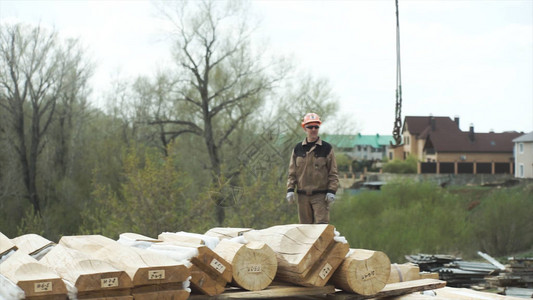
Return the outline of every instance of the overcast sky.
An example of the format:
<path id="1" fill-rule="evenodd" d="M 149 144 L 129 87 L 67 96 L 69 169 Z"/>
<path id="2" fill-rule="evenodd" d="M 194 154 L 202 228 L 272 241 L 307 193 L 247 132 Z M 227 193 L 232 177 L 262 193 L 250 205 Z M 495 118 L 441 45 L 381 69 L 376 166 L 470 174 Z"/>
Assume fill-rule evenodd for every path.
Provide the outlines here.
<path id="1" fill-rule="evenodd" d="M 533 1 L 486 0 L 400 0 L 400 15 L 403 100 L 402 116 L 410 115 L 459 116 L 462 130 L 467 130 L 471 123 L 478 132 L 514 130 L 528 132 L 533 130 Z M 308 1 L 256 1 L 251 2 L 255 12 L 263 19 L 256 37 L 269 39 L 269 49 L 275 53 L 291 55 L 299 69 L 311 72 L 314 76 L 328 78 L 341 105 L 341 112 L 353 118 L 363 134 L 391 134 L 394 118 L 396 71 L 395 7 L 394 0 Z M 98 66 L 93 81 L 95 89 L 94 99 L 98 98 L 118 72 L 122 78 L 153 74 L 157 68 L 167 64 L 170 58 L 168 42 L 164 38 L 161 21 L 154 16 L 155 11 L 150 1 L 90 1 L 0 0 L 0 17 L 3 22 L 23 21 L 53 26 L 64 36 L 79 37 Z"/>

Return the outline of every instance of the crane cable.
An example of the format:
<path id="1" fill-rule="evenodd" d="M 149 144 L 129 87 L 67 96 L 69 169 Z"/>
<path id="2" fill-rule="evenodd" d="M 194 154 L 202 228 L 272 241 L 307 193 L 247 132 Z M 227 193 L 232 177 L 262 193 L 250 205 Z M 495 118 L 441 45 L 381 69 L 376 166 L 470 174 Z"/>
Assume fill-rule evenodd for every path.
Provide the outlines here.
<path id="1" fill-rule="evenodd" d="M 393 133 L 393 138 L 395 142 L 395 146 L 401 146 L 402 138 L 400 132 L 402 125 L 401 114 L 402 98 L 401 75 L 400 50 L 400 38 L 399 17 L 398 0 L 396 0 L 396 50 L 397 60 L 396 85 L 396 98 L 395 115 L 395 119 Z"/>

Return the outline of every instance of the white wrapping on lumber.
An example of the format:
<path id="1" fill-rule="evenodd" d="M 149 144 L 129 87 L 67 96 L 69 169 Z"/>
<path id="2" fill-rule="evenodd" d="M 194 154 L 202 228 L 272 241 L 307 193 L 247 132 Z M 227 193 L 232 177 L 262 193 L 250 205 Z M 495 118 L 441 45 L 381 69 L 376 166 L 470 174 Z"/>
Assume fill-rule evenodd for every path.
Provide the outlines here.
<path id="1" fill-rule="evenodd" d="M 146 241 L 140 241 L 130 238 L 123 234 L 122 233 L 117 241 L 121 244 L 126 246 L 144 249 L 170 258 L 185 266 L 190 267 L 191 265 L 190 260 L 194 257 L 199 255 L 197 248 L 193 247 L 188 247 L 180 246 L 169 244 L 164 244 Z"/>
<path id="2" fill-rule="evenodd" d="M 5 254 L 0 257 L 0 264 L 8 258 L 11 254 L 15 253 L 16 250 L 13 250 L 13 249 L 9 251 Z"/>
<path id="3" fill-rule="evenodd" d="M 77 289 L 74 284 L 67 280 L 63 279 L 62 279 L 65 284 L 67 291 L 68 299 L 71 300 L 75 300 L 79 299 L 77 297 L 78 292 Z"/>
<path id="4" fill-rule="evenodd" d="M 239 236 L 229 239 L 231 241 L 242 244 L 246 244 L 249 242 L 243 237 L 245 236 Z"/>
<path id="5" fill-rule="evenodd" d="M 207 247 L 213 250 L 218 244 L 220 240 L 219 239 L 218 237 L 214 237 L 195 233 L 192 233 L 180 231 L 173 234 L 184 236 L 188 236 L 197 238 L 202 239 Z"/>
<path id="6" fill-rule="evenodd" d="M 197 248 L 191 247 L 184 247 L 175 245 L 154 243 L 151 247 L 147 248 L 146 250 L 166 256 L 177 261 L 181 264 L 183 264 L 188 267 L 192 266 L 191 265 L 190 260 L 194 257 L 199 255 Z"/>
<path id="7" fill-rule="evenodd" d="M 0 274 L 0 300 L 14 300 L 23 299 L 25 298 L 25 294 L 23 290 L 10 280 Z"/>
<path id="8" fill-rule="evenodd" d="M 37 252 L 30 255 L 31 256 L 37 260 L 39 260 L 43 257 L 49 252 L 52 250 L 55 245 L 56 244 L 53 244 L 49 245 Z"/>
<path id="9" fill-rule="evenodd" d="M 116 241 L 123 245 L 130 246 L 143 249 L 147 249 L 148 248 L 154 244 L 153 242 L 145 241 L 138 241 L 134 239 L 130 238 L 123 234 L 120 234 L 119 239 Z"/>
<path id="10" fill-rule="evenodd" d="M 190 285 L 190 281 L 192 278 L 192 276 L 189 276 L 186 281 L 182 282 L 182 289 L 187 291 L 187 292 L 191 293 Z"/>
<path id="11" fill-rule="evenodd" d="M 334 235 L 335 233 L 334 240 L 337 242 L 345 244 L 349 244 L 348 243 L 345 237 L 344 236 L 340 236 L 340 234 L 335 228 L 334 231 Z"/>

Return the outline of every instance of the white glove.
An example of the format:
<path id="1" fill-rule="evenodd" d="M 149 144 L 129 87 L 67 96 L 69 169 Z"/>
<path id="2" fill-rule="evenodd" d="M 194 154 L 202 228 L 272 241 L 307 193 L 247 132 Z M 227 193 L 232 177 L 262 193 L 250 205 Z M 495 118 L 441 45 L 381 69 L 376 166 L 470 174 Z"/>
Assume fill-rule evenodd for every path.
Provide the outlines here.
<path id="1" fill-rule="evenodd" d="M 327 193 L 326 195 L 326 199 L 325 200 L 329 203 L 327 204 L 331 204 L 334 203 L 335 199 L 335 194 L 331 193 Z"/>
<path id="2" fill-rule="evenodd" d="M 287 192 L 286 198 L 289 204 L 291 204 L 295 202 L 295 197 L 294 192 Z"/>

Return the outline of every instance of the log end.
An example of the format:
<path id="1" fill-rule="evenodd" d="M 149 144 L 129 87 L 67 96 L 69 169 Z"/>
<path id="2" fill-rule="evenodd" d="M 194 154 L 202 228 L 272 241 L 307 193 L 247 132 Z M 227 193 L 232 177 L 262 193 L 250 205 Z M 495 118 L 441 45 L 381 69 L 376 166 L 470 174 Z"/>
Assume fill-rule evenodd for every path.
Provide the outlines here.
<path id="1" fill-rule="evenodd" d="M 262 290 L 271 284 L 276 274 L 278 265 L 276 255 L 272 249 L 266 244 L 258 242 L 252 242 L 239 249 L 233 260 L 233 279 L 235 283 L 244 289 L 253 291 Z"/>

